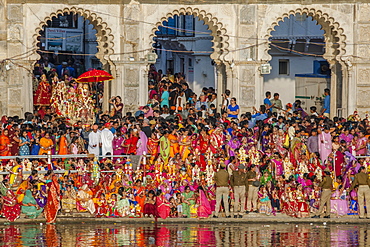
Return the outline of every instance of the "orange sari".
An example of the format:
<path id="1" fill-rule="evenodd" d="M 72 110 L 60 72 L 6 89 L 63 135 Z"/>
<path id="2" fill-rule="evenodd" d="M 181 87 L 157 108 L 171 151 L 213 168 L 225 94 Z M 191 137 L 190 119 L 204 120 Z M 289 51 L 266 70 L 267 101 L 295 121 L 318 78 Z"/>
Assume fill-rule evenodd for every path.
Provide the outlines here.
<path id="1" fill-rule="evenodd" d="M 184 143 L 190 142 L 190 136 L 186 136 L 186 137 L 183 136 L 182 135 L 180 143 L 181 141 L 183 144 L 184 145 L 180 145 L 180 154 L 182 158 L 183 161 L 185 161 L 190 153 L 190 151 L 191 143 L 186 144 Z"/>
<path id="2" fill-rule="evenodd" d="M 68 154 L 67 140 L 65 136 L 61 136 L 59 146 L 59 155 L 64 155 Z"/>
<path id="3" fill-rule="evenodd" d="M 58 210 L 60 209 L 60 187 L 58 182 L 55 176 L 53 176 L 52 181 L 47 184 L 48 188 L 49 188 L 48 192 L 47 203 L 44 210 L 46 221 L 48 223 L 55 223 L 56 218 Z"/>
<path id="4" fill-rule="evenodd" d="M 50 150 L 51 153 L 51 149 L 47 149 L 49 148 L 53 145 L 53 141 L 54 140 L 50 139 L 44 137 L 40 139 L 40 146 L 39 155 L 46 154 L 44 153 L 48 154 Z"/>
<path id="5" fill-rule="evenodd" d="M 179 146 L 178 139 L 175 135 L 170 134 L 168 135 L 168 139 L 170 142 L 170 157 L 175 157 L 173 156 L 177 153 L 179 153 L 179 148 L 180 150 Z M 173 141 L 176 141 L 176 143 L 171 142 Z"/>
<path id="6" fill-rule="evenodd" d="M 10 140 L 8 136 L 2 135 L 0 137 L 0 156 L 9 156 L 10 154 L 10 150 L 9 146 L 10 144 Z"/>

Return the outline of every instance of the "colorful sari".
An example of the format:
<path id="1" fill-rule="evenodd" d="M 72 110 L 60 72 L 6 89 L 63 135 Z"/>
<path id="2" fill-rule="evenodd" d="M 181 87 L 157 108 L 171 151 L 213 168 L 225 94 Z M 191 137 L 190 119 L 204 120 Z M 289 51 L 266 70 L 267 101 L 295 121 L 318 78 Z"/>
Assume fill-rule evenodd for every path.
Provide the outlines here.
<path id="1" fill-rule="evenodd" d="M 94 201 L 95 209 L 95 213 L 96 217 L 100 217 L 107 216 L 108 214 L 108 204 L 106 199 L 104 198 L 94 198 L 93 201 Z"/>
<path id="2" fill-rule="evenodd" d="M 13 222 L 20 217 L 21 211 L 21 207 L 17 200 L 15 195 L 13 191 L 12 190 L 8 190 L 6 196 L 3 196 L 3 203 L 2 212 L 3 216 L 5 216 L 8 221 Z"/>
<path id="3" fill-rule="evenodd" d="M 59 155 L 64 155 L 68 154 L 68 146 L 66 137 L 64 136 L 65 135 L 61 136 L 59 144 Z"/>
<path id="4" fill-rule="evenodd" d="M 193 197 L 195 192 L 191 191 L 188 193 L 184 192 L 182 194 L 185 200 L 189 200 L 187 201 L 190 203 L 189 204 L 184 202 L 182 203 L 183 215 L 187 216 L 189 219 L 191 216 L 191 208 L 195 206 L 195 200 L 191 199 L 190 201 L 189 199 Z"/>
<path id="5" fill-rule="evenodd" d="M 210 148 L 212 153 L 215 154 L 219 152 L 221 147 L 222 147 L 223 135 L 214 133 L 220 131 L 216 129 L 211 135 L 210 142 L 211 143 Z"/>
<path id="6" fill-rule="evenodd" d="M 117 137 L 115 137 L 112 142 L 113 150 L 113 155 L 120 155 L 124 154 L 124 147 L 122 145 L 124 142 L 124 138 L 121 136 Z"/>
<path id="7" fill-rule="evenodd" d="M 62 209 L 66 212 L 70 212 L 76 209 L 76 200 L 77 194 L 73 187 L 71 190 L 68 190 L 68 189 L 65 191 L 64 192 L 63 198 L 61 199 L 62 205 Z"/>
<path id="8" fill-rule="evenodd" d="M 35 219 L 42 213 L 43 209 L 44 208 L 38 208 L 35 206 L 33 205 L 38 205 L 30 190 L 27 190 L 24 197 L 22 201 L 22 213 L 24 213 L 27 217 L 31 219 Z M 26 205 L 28 204 L 34 204 L 32 205 Z"/>
<path id="9" fill-rule="evenodd" d="M 125 217 L 129 215 L 130 209 L 130 204 L 129 199 L 125 197 L 126 198 L 121 197 L 117 202 L 116 205 L 116 209 L 120 217 Z"/>
<path id="10" fill-rule="evenodd" d="M 160 152 L 161 156 L 165 163 L 167 163 L 169 158 L 170 150 L 170 143 L 169 139 L 164 136 L 163 135 L 160 139 Z"/>
<path id="11" fill-rule="evenodd" d="M 165 219 L 170 216 L 169 215 L 171 210 L 170 209 L 169 203 L 166 200 L 164 196 L 165 195 L 161 195 L 156 197 L 156 202 L 158 218 L 159 217 L 163 219 Z"/>
<path id="12" fill-rule="evenodd" d="M 137 143 L 137 147 L 136 154 L 139 155 L 143 155 L 143 154 L 148 152 L 147 145 L 148 139 L 146 135 L 143 131 L 140 131 L 139 134 L 140 138 Z"/>
<path id="13" fill-rule="evenodd" d="M 159 215 L 157 213 L 157 209 L 156 205 L 152 203 L 147 202 L 144 204 L 144 208 L 143 211 L 144 215 L 150 216 L 151 215 L 155 216 Z M 152 199 L 156 200 L 155 198 Z"/>
<path id="14" fill-rule="evenodd" d="M 8 136 L 4 135 L 0 135 L 0 156 L 9 156 L 10 154 L 10 150 L 9 146 L 10 144 L 10 140 Z"/>
<path id="15" fill-rule="evenodd" d="M 199 190 L 199 199 L 198 197 L 199 203 L 198 211 L 197 213 L 199 218 L 208 218 L 212 213 L 211 207 L 210 203 L 203 190 Z"/>
<path id="16" fill-rule="evenodd" d="M 78 193 L 77 206 L 77 210 L 81 212 L 87 211 L 87 210 L 91 213 L 89 214 L 94 214 L 95 212 L 95 206 L 93 201 L 92 198 L 93 192 L 92 194 L 91 190 L 88 190 L 88 185 L 86 184 L 84 184 Z"/>
<path id="17" fill-rule="evenodd" d="M 190 136 L 182 136 L 180 142 L 183 144 L 180 144 L 180 156 L 181 156 L 183 161 L 185 161 L 190 153 L 191 142 L 190 141 Z"/>
<path id="18" fill-rule="evenodd" d="M 148 153 L 151 155 L 150 162 L 152 164 L 154 160 L 155 160 L 158 154 L 158 152 L 159 140 L 157 139 L 149 138 L 148 143 Z"/>
<path id="19" fill-rule="evenodd" d="M 40 81 L 40 82 L 34 95 L 34 105 L 37 106 L 50 106 L 51 102 L 50 102 L 52 95 L 52 90 L 50 85 L 46 79 L 46 77 Z"/>
<path id="20" fill-rule="evenodd" d="M 60 209 L 60 186 L 55 176 L 53 176 L 51 181 L 47 185 L 49 189 L 48 192 L 47 203 L 44 211 L 47 224 L 48 223 L 55 223 L 56 218 L 58 210 Z"/>
<path id="21" fill-rule="evenodd" d="M 177 136 L 173 135 L 174 134 L 169 134 L 168 137 L 168 139 L 170 143 L 170 154 L 169 154 L 171 158 L 177 153 L 179 153 L 180 149 Z"/>

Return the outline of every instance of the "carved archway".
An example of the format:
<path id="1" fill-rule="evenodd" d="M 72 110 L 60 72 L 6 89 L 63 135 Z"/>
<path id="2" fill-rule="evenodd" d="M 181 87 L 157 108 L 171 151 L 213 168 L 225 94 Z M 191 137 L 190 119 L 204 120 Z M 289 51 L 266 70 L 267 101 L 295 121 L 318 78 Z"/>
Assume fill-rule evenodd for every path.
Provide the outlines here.
<path id="1" fill-rule="evenodd" d="M 220 63 L 227 62 L 225 57 L 229 52 L 229 42 L 228 44 L 229 36 L 227 35 L 227 31 L 222 23 L 215 17 L 211 13 L 207 13 L 206 11 L 195 8 L 188 7 L 184 8 L 177 9 L 172 12 L 168 12 L 166 16 L 161 18 L 161 20 L 157 22 L 155 26 L 152 30 L 152 34 L 150 36 L 150 47 L 153 47 L 154 42 L 155 32 L 158 31 L 160 26 L 162 26 L 164 21 L 168 21 L 169 18 L 173 18 L 176 15 L 192 15 L 197 17 L 201 20 L 203 20 L 205 25 L 208 25 L 208 29 L 211 31 L 211 35 L 213 38 L 212 43 L 213 53 L 209 56 L 218 64 L 222 64 Z"/>
<path id="2" fill-rule="evenodd" d="M 271 41 L 269 37 L 272 37 L 271 32 L 275 31 L 275 27 L 279 25 L 279 22 L 283 22 L 285 18 L 289 18 L 291 14 L 292 16 L 297 14 L 311 16 L 313 20 L 317 21 L 317 25 L 321 25 L 321 28 L 324 32 L 325 48 L 325 52 L 322 57 L 329 62 L 332 73 L 330 85 L 331 93 L 331 117 L 339 115 L 338 109 L 345 115 L 348 108 L 348 94 L 347 96 L 348 88 L 348 68 L 345 53 L 346 55 L 346 36 L 343 29 L 337 21 L 327 13 L 313 8 L 299 8 L 285 13 L 284 13 L 272 23 L 268 29 L 265 37 L 267 41 L 265 49 L 265 55 L 267 55 L 268 61 L 272 59 L 271 55 L 269 53 Z"/>
<path id="3" fill-rule="evenodd" d="M 272 37 L 271 32 L 275 31 L 275 27 L 278 26 L 280 21 L 284 22 L 284 18 L 289 18 L 290 15 L 294 15 L 298 14 L 310 16 L 321 26 L 324 31 L 325 43 L 325 53 L 323 56 L 323 58 L 329 61 L 337 61 L 343 63 L 341 58 L 346 52 L 345 48 L 347 43 L 345 43 L 346 37 L 344 34 L 344 30 L 340 27 L 340 25 L 333 17 L 328 16 L 330 14 L 324 13 L 320 10 L 305 8 L 300 8 L 284 13 L 271 24 L 270 28 L 268 28 L 267 33 L 265 37 L 268 42 L 266 44 L 265 52 L 271 61 L 271 56 L 267 53 L 270 49 L 270 44 L 271 42 L 269 38 Z"/>
<path id="4" fill-rule="evenodd" d="M 33 43 L 34 47 L 38 47 L 39 42 L 38 38 L 40 37 L 40 33 L 48 24 L 47 22 L 52 20 L 53 17 L 58 17 L 58 15 L 71 14 L 77 14 L 81 16 L 86 20 L 89 20 L 95 30 L 97 31 L 96 36 L 98 45 L 97 46 L 98 51 L 96 57 L 100 60 L 103 65 L 112 64 L 109 57 L 111 55 L 114 53 L 113 46 L 114 46 L 112 30 L 108 27 L 107 23 L 103 21 L 101 17 L 94 13 L 90 11 L 80 8 L 73 7 L 69 8 L 60 9 L 52 13 L 39 23 L 39 26 L 35 29 L 35 33 L 33 37 L 34 41 Z"/>

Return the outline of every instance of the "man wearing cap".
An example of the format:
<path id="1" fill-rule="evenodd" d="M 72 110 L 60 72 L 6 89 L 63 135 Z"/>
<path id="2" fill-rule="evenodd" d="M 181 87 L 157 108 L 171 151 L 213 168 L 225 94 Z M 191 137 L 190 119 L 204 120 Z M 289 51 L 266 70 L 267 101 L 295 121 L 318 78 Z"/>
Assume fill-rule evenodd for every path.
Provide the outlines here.
<path id="1" fill-rule="evenodd" d="M 332 193 L 332 187 L 333 181 L 331 177 L 331 173 L 329 169 L 327 168 L 326 167 L 324 171 L 325 175 L 325 176 L 322 181 L 319 185 L 322 189 L 322 191 L 320 199 L 320 204 L 318 212 L 319 213 L 312 217 L 313 218 L 320 218 L 320 216 L 323 212 L 325 204 L 326 206 L 326 210 L 324 218 L 330 218 L 330 213 L 331 205 L 330 200 Z"/>
<path id="2" fill-rule="evenodd" d="M 89 133 L 88 140 L 89 140 L 88 151 L 90 154 L 94 154 L 95 156 L 99 156 L 100 152 L 101 138 L 101 134 L 99 130 L 98 131 L 99 126 L 96 124 L 95 123 L 92 127 L 92 132 Z"/>
<path id="3" fill-rule="evenodd" d="M 357 191 L 358 196 L 359 212 L 359 217 L 360 219 L 364 219 L 364 199 L 365 201 L 366 207 L 369 208 L 370 202 L 370 190 L 369 185 L 370 187 L 370 182 L 369 177 L 364 166 L 361 166 L 358 171 L 358 172 L 355 176 L 355 178 L 349 190 L 350 193 L 353 190 L 356 185 L 358 185 L 358 193 Z M 368 210 L 367 216 L 368 220 L 370 217 L 370 213 Z"/>
<path id="4" fill-rule="evenodd" d="M 214 218 L 218 218 L 221 203 L 221 199 L 223 199 L 223 202 L 225 210 L 226 217 L 229 218 L 231 217 L 229 211 L 229 205 L 228 201 L 229 191 L 229 174 L 225 169 L 225 165 L 224 163 L 220 163 L 220 167 L 219 171 L 216 172 L 214 176 L 214 180 L 216 184 L 216 204 Z"/>
<path id="5" fill-rule="evenodd" d="M 105 123 L 105 127 L 102 131 L 101 133 L 102 151 L 102 155 L 104 156 L 108 153 L 113 154 L 113 147 L 112 142 L 114 137 L 112 132 L 110 131 L 111 125 L 110 123 Z"/>
<path id="6" fill-rule="evenodd" d="M 240 164 L 237 171 L 233 171 L 230 181 L 231 186 L 233 187 L 235 200 L 234 201 L 234 218 L 241 218 L 243 217 L 242 213 L 244 210 L 246 198 L 246 187 L 248 183 L 247 178 L 245 171 L 245 166 L 242 164 Z"/>

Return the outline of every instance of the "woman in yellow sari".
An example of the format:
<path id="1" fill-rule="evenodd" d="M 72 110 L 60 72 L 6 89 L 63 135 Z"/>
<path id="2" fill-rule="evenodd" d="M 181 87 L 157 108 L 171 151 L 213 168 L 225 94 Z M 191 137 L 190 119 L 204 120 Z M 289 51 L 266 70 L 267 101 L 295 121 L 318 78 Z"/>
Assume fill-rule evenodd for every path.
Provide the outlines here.
<path id="1" fill-rule="evenodd" d="M 46 132 L 44 138 L 43 136 L 40 140 L 40 146 L 39 155 L 48 154 L 50 153 L 51 155 L 51 151 L 54 145 L 53 141 L 50 136 L 50 133 L 48 132 Z"/>
<path id="2" fill-rule="evenodd" d="M 191 141 L 189 133 L 189 130 L 185 129 L 182 130 L 182 135 L 181 135 L 179 144 L 180 146 L 180 154 L 183 161 L 185 161 L 187 158 L 190 152 L 191 146 Z"/>
<path id="3" fill-rule="evenodd" d="M 9 156 L 10 154 L 10 149 L 11 145 L 9 137 L 9 130 L 5 128 L 0 136 L 0 156 Z"/>

